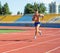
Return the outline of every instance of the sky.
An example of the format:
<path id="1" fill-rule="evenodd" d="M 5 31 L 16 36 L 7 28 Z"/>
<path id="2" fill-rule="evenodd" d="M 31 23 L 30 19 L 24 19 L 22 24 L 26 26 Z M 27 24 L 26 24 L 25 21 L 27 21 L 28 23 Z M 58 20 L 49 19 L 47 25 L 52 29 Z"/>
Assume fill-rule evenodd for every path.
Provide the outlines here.
<path id="1" fill-rule="evenodd" d="M 15 15 L 15 13 L 16 15 L 19 10 L 20 12 L 24 13 L 24 8 L 27 3 L 29 3 L 33 4 L 34 2 L 39 3 L 43 3 L 41 2 L 45 3 L 46 7 L 47 7 L 48 4 L 55 1 L 58 3 L 60 2 L 60 0 L 0 0 L 2 5 L 3 6 L 7 1 L 10 11 L 13 12 L 11 13 Z"/>

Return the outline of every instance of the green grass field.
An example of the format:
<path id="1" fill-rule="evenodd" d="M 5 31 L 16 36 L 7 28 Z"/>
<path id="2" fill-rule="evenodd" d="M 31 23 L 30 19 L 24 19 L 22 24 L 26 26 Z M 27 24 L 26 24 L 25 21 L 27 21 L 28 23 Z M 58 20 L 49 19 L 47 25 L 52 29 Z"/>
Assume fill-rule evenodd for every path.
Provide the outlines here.
<path id="1" fill-rule="evenodd" d="M 19 32 L 23 32 L 25 30 L 20 30 L 8 29 L 0 29 L 0 33 L 8 33 Z"/>

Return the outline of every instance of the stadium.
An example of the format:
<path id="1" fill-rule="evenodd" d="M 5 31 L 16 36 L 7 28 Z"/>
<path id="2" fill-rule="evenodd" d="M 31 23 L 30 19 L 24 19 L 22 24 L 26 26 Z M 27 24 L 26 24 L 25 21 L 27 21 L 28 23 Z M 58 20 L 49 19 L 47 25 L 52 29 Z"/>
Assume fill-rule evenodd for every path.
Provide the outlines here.
<path id="1" fill-rule="evenodd" d="M 60 8 L 59 5 L 57 5 L 55 6 L 56 3 L 55 2 L 50 4 L 50 6 L 51 7 L 50 10 L 51 12 L 49 13 L 44 12 L 44 9 L 47 10 L 45 9 L 45 6 L 43 6 L 43 4 L 42 5 L 43 7 L 44 7 L 44 9 L 42 8 L 41 11 L 40 11 L 40 8 L 41 6 L 39 7 L 39 12 L 42 12 L 43 11 L 44 12 L 44 16 L 42 21 L 42 18 L 40 18 L 40 21 L 41 21 L 41 26 L 40 27 L 39 30 L 41 30 L 42 35 L 40 34 L 38 34 L 36 39 L 34 39 L 34 35 L 35 35 L 35 27 L 33 22 L 32 19 L 34 14 L 33 12 L 34 12 L 34 9 L 38 8 L 37 6 L 39 6 L 40 4 L 38 5 L 38 4 L 34 3 L 35 6 L 32 6 L 32 4 L 28 4 L 25 6 L 25 2 L 26 2 L 26 0 L 23 1 L 21 0 L 21 2 L 17 0 L 13 0 L 12 2 L 11 0 L 6 0 L 11 5 L 10 7 L 12 8 L 12 10 L 15 10 L 14 12 L 16 12 L 16 9 L 13 8 L 14 7 L 18 9 L 19 8 L 20 11 L 22 10 L 24 4 L 25 8 L 27 8 L 27 10 L 25 9 L 24 10 L 26 10 L 26 11 L 24 11 L 26 14 L 23 14 L 22 13 L 20 14 L 20 12 L 17 13 L 17 14 L 14 15 L 11 15 L 11 12 L 6 12 L 10 10 L 6 10 L 8 5 L 6 5 L 7 3 L 2 8 L 3 9 L 1 14 L 1 3 L 0 3 L 0 53 L 60 53 L 60 13 L 59 12 L 60 12 Z M 32 3 L 31 0 L 30 1 L 27 1 L 27 3 L 31 2 Z M 3 3 L 3 0 L 0 1 Z M 59 7 L 59 8 L 56 8 L 56 6 Z M 4 0 L 4 2 L 6 1 Z M 44 0 L 42 0 L 43 2 Z M 35 0 L 34 1 L 32 0 L 34 2 Z M 22 4 L 22 6 L 21 5 Z M 17 7 L 18 6 L 18 8 Z M 26 6 L 28 6 L 26 7 Z M 19 8 L 19 7 L 21 7 Z M 34 9 L 33 8 L 34 7 Z M 4 9 L 4 8 L 6 8 Z M 56 9 L 58 9 L 56 10 Z M 49 1 L 49 0 L 48 0 Z M 18 2 L 18 3 L 17 3 Z M 11 5 L 12 4 L 12 5 Z M 18 5 L 17 5 L 18 4 Z M 20 4 L 20 5 L 19 4 Z M 36 6 L 37 5 L 37 6 Z M 21 8 L 21 9 L 20 8 Z M 56 9 L 55 8 L 56 8 Z M 42 9 L 43 9 L 43 10 Z M 5 10 L 5 11 L 4 11 Z M 3 11 L 4 11 L 4 12 Z M 6 14 L 5 14 L 6 13 Z M 29 14 L 30 13 L 30 14 Z"/>
<path id="2" fill-rule="evenodd" d="M 11 15 L 0 16 L 0 26 L 34 26 L 32 22 L 32 20 L 33 14 L 28 14 L 24 15 L 13 15 L 9 16 Z M 47 27 L 55 27 L 60 28 L 60 24 L 59 26 L 60 20 L 60 14 L 46 14 L 48 15 L 44 15 L 44 20 L 43 22 L 41 18 L 42 25 L 40 26 Z"/>

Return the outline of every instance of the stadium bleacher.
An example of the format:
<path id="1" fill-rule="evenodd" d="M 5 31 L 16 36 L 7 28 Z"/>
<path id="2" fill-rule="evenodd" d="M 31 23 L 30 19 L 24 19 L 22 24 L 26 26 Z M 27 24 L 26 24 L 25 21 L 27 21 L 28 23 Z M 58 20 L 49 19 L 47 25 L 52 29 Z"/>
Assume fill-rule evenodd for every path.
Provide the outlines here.
<path id="1" fill-rule="evenodd" d="M 46 14 L 43 19 L 43 20 L 42 22 L 42 18 L 40 18 L 41 22 L 46 23 L 50 21 L 50 20 L 55 18 L 59 16 L 60 16 L 60 14 Z M 24 21 L 22 22 L 26 21 L 24 22 L 28 21 L 31 22 L 32 21 L 32 17 L 33 15 L 32 14 L 28 14 L 27 16 L 27 14 L 23 16 L 17 20 L 15 21 L 17 22 L 19 22 Z"/>
<path id="2" fill-rule="evenodd" d="M 6 17 L 4 16 L 0 16 L 0 21 L 4 18 Z"/>
<path id="3" fill-rule="evenodd" d="M 0 16 L 0 21 L 1 23 L 4 22 L 8 22 L 6 23 L 11 22 L 28 22 L 26 21 L 31 22 L 32 20 L 32 16 L 34 15 L 30 14 L 26 15 L 28 14 L 22 16 L 20 15 L 10 15 Z M 46 23 L 59 16 L 60 16 L 60 14 L 46 14 L 43 19 L 43 23 Z M 55 21 L 58 23 L 59 22 L 60 24 L 60 21 Z M 41 21 L 42 23 L 42 18 Z"/>
<path id="4" fill-rule="evenodd" d="M 20 18 L 22 16 L 18 15 L 6 15 L 4 16 L 0 16 L 0 22 L 13 22 Z"/>
<path id="5" fill-rule="evenodd" d="M 16 15 L 12 16 L 12 15 L 3 16 L 3 20 L 1 16 L 0 20 L 1 18 L 0 22 L 0 26 L 33 26 L 35 25 L 31 22 L 32 20 L 32 16 L 34 16 L 30 14 L 28 15 L 23 15 L 22 18 L 19 14 L 18 16 Z M 42 28 L 43 27 L 53 27 L 60 28 L 60 20 L 58 19 L 60 19 L 60 15 L 60 14 L 48 14 L 44 16 L 43 21 L 44 21 L 43 23 L 41 18 L 42 25 L 41 23 Z M 59 17 L 59 18 L 55 19 L 57 18 L 55 17 Z M 51 23 L 51 21 L 52 21 L 52 22 Z"/>
<path id="6" fill-rule="evenodd" d="M 48 23 L 60 23 L 60 22 L 57 21 L 60 21 L 60 16 L 57 16 L 53 18 L 48 21 Z"/>
<path id="7" fill-rule="evenodd" d="M 34 15 L 30 14 L 25 14 L 27 15 L 24 15 L 16 21 L 20 22 L 18 21 L 24 21 L 22 22 L 27 21 L 32 21 L 32 16 Z"/>
<path id="8" fill-rule="evenodd" d="M 44 19 L 45 23 L 48 22 L 52 19 L 56 18 L 56 17 L 60 16 L 60 14 L 48 14 L 44 16 Z"/>

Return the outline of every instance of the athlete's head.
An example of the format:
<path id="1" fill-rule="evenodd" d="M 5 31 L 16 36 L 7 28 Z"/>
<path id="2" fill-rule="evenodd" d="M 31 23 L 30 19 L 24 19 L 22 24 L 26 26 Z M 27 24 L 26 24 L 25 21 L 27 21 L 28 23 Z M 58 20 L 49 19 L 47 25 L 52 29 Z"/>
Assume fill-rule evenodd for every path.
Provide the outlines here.
<path id="1" fill-rule="evenodd" d="M 35 14 L 38 14 L 38 10 L 35 10 Z"/>

